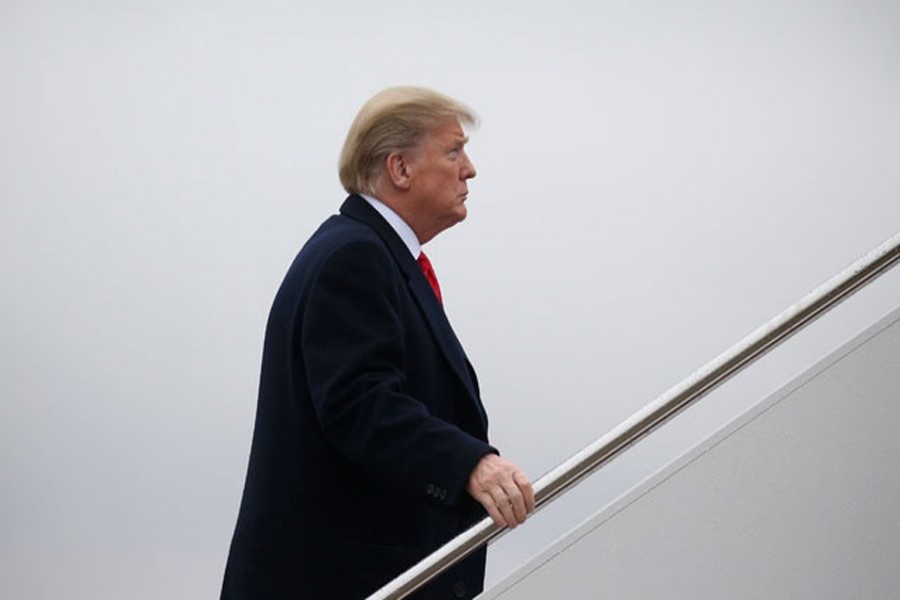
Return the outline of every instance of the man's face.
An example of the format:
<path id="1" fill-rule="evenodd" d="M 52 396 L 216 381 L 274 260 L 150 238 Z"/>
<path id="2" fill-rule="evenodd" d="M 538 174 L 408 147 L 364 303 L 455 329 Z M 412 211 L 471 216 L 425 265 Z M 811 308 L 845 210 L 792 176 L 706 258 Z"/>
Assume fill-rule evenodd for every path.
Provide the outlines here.
<path id="1" fill-rule="evenodd" d="M 458 121 L 451 121 L 432 132 L 425 141 L 422 148 L 410 161 L 410 190 L 408 207 L 414 216 L 415 223 L 411 224 L 423 244 L 442 231 L 463 220 L 467 213 L 465 203 L 468 193 L 467 180 L 476 176 L 476 170 L 466 153 L 464 147 L 468 140 Z"/>

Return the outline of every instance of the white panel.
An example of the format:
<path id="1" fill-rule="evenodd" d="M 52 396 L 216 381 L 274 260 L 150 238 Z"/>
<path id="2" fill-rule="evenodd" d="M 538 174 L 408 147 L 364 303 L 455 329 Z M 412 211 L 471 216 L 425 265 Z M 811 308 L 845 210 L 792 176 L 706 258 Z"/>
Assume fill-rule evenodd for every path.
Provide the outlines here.
<path id="1" fill-rule="evenodd" d="M 482 599 L 581 598 L 886 598 L 900 595 L 900 334 L 900 314 L 897 310 L 678 460 L 600 512 L 519 571 L 482 595 Z"/>

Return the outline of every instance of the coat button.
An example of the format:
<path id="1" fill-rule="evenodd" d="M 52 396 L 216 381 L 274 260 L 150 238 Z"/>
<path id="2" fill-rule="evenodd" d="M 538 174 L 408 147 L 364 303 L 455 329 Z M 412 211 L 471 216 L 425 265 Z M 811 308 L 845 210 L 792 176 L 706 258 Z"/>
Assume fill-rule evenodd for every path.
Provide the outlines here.
<path id="1" fill-rule="evenodd" d="M 457 581 L 453 586 L 453 592 L 455 597 L 459 599 L 463 599 L 467 597 L 466 594 L 466 589 L 465 584 L 461 581 Z"/>

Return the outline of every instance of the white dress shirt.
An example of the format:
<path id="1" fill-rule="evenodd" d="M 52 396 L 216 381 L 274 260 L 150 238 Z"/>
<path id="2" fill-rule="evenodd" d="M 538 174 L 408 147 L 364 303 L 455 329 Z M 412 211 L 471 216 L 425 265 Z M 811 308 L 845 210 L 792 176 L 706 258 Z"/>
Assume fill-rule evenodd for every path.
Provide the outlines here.
<path id="1" fill-rule="evenodd" d="M 411 253 L 414 259 L 418 259 L 422 251 L 420 242 L 411 227 L 395 212 L 389 207 L 379 200 L 369 195 L 361 194 L 362 197 L 383 217 L 399 236 Z"/>

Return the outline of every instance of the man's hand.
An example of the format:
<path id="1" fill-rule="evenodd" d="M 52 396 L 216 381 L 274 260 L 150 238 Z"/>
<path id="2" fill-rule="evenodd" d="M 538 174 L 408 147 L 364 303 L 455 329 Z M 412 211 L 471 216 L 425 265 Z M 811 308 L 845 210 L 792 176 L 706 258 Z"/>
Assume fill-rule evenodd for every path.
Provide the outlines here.
<path id="1" fill-rule="evenodd" d="M 478 463 L 470 475 L 467 488 L 468 493 L 484 507 L 497 526 L 513 528 L 525 521 L 527 515 L 535 510 L 535 502 L 531 482 L 517 465 L 494 454 L 486 454 Z"/>

